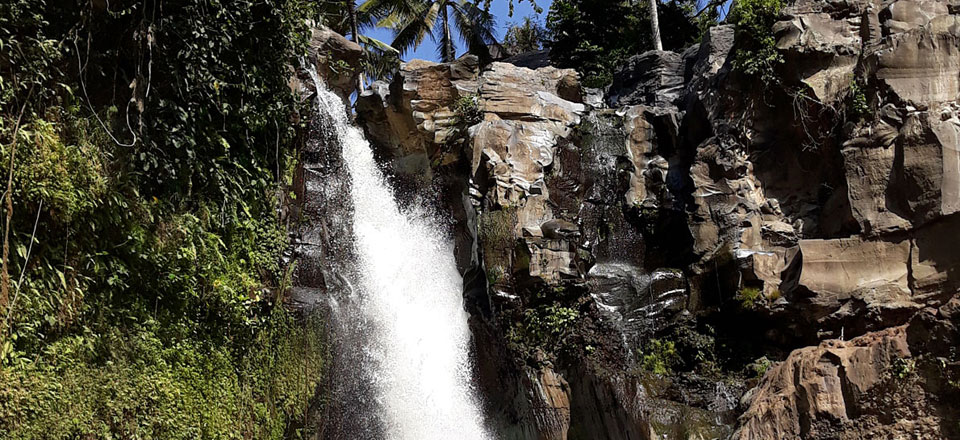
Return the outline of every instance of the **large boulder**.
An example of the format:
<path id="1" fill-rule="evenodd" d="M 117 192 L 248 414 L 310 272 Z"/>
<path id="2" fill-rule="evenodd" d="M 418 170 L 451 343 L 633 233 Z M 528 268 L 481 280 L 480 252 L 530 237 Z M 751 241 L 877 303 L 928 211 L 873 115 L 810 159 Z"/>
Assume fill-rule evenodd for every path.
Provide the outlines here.
<path id="1" fill-rule="evenodd" d="M 362 72 L 361 62 L 363 55 L 363 49 L 357 44 L 347 39 L 343 36 L 324 26 L 312 29 L 307 60 L 333 92 L 341 97 L 345 102 L 349 102 L 349 97 L 357 88 L 359 76 Z"/>
<path id="2" fill-rule="evenodd" d="M 955 438 L 960 432 L 956 419 L 956 398 L 960 396 L 960 389 L 956 385 L 960 370 L 955 348 L 960 339 L 960 300 L 955 298 L 938 308 L 926 308 L 915 315 L 908 324 L 866 334 L 850 340 L 826 340 L 815 346 L 795 350 L 782 362 L 775 365 L 767 371 L 758 385 L 744 396 L 745 411 L 740 417 L 733 440 L 788 439 L 921 438 Z"/>
<path id="3" fill-rule="evenodd" d="M 750 408 L 740 417 L 738 430 L 732 435 L 734 440 L 798 439 L 875 438 L 894 438 L 895 433 L 909 431 L 920 436 L 914 438 L 940 438 L 938 425 L 933 415 L 926 412 L 913 413 L 916 408 L 877 405 L 877 393 L 891 391 L 887 386 L 894 378 L 890 368 L 899 360 L 904 363 L 911 355 L 907 342 L 907 333 L 905 327 L 896 327 L 847 341 L 835 340 L 826 341 L 817 346 L 796 350 L 783 362 L 773 367 L 767 372 L 757 388 L 750 391 L 744 400 Z M 886 424 L 876 424 L 876 420 L 887 420 Z"/>

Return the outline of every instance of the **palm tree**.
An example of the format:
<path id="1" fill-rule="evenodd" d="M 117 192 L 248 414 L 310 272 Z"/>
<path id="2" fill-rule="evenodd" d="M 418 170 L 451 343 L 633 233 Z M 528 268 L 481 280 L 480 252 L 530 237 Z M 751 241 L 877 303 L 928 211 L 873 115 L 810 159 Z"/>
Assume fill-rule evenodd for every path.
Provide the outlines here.
<path id="1" fill-rule="evenodd" d="M 649 0 L 650 8 L 652 38 L 655 50 L 660 51 L 664 51 L 660 34 L 658 12 L 658 6 L 657 4 L 659 0 Z"/>
<path id="2" fill-rule="evenodd" d="M 453 62 L 456 58 L 456 50 L 453 38 L 453 30 L 467 44 L 469 52 L 477 55 L 484 59 L 489 58 L 488 45 L 496 42 L 494 34 L 494 22 L 491 14 L 478 6 L 471 0 L 369 0 L 361 6 L 360 11 L 381 16 L 378 26 L 394 29 L 394 40 L 391 45 L 403 55 L 409 50 L 417 48 L 428 35 L 438 43 L 438 51 L 442 62 Z"/>
<path id="3" fill-rule="evenodd" d="M 342 35 L 350 35 L 352 41 L 358 44 L 364 49 L 363 72 L 359 79 L 358 84 L 360 92 L 365 88 L 364 80 L 367 79 L 371 81 L 389 77 L 395 70 L 399 64 L 399 52 L 386 43 L 361 33 L 366 29 L 373 28 L 377 24 L 378 17 L 356 6 L 356 0 L 322 0 L 320 10 L 322 23 Z M 404 0 L 389 0 L 395 3 Z"/>

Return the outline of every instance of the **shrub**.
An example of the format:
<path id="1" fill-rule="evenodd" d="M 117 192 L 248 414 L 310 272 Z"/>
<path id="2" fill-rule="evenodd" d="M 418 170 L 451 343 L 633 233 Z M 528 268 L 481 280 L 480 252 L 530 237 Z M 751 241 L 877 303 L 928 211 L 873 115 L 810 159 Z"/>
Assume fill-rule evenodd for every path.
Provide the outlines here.
<path id="1" fill-rule="evenodd" d="M 737 293 L 736 298 L 744 309 L 752 309 L 756 306 L 756 302 L 761 298 L 761 289 L 754 287 L 744 287 Z"/>
<path id="2" fill-rule="evenodd" d="M 288 242 L 276 195 L 285 192 L 280 171 L 294 168 L 297 102 L 288 86 L 289 68 L 305 53 L 314 3 L 301 0 L 190 0 L 155 8 L 155 1 L 97 2 L 48 2 L 41 0 L 0 2 L 0 172 L 5 178 L 13 168 L 9 271 L 9 303 L 0 303 L 0 430 L 9 438 L 278 438 L 289 435 L 315 393 L 323 356 L 318 331 L 278 306 L 288 269 L 280 261 Z"/>
<path id="3" fill-rule="evenodd" d="M 772 366 L 774 363 L 765 356 L 764 356 L 749 364 L 747 367 L 754 375 L 758 379 L 763 377 L 766 373 Z"/>
<path id="4" fill-rule="evenodd" d="M 538 348 L 547 353 L 554 353 L 563 345 L 565 337 L 573 330 L 580 315 L 579 310 L 557 303 L 553 303 L 525 310 L 521 319 L 514 323 L 509 332 L 508 339 L 515 349 L 522 352 L 529 352 Z"/>
<path id="5" fill-rule="evenodd" d="M 457 122 L 469 126 L 474 125 L 482 121 L 483 114 L 479 106 L 479 97 L 474 94 L 460 97 L 454 104 L 453 109 L 456 116 Z"/>
<path id="6" fill-rule="evenodd" d="M 514 234 L 514 226 L 516 222 L 517 210 L 513 206 L 497 210 L 488 210 L 480 215 L 478 227 L 478 234 L 481 240 L 483 256 L 488 276 L 494 276 L 497 282 L 504 280 L 510 275 L 514 262 L 514 253 L 517 248 L 517 240 Z"/>
<path id="7" fill-rule="evenodd" d="M 80 335 L 59 340 L 47 347 L 41 361 L 18 367 L 0 367 L 0 429 L 8 439 L 137 438 L 189 439 L 194 438 L 282 438 L 287 428 L 287 419 L 300 417 L 306 409 L 306 404 L 315 394 L 323 364 L 322 329 L 318 322 L 296 323 L 284 312 L 278 310 L 269 315 L 264 330 L 247 353 L 234 353 L 229 348 L 186 340 L 167 346 L 158 334 L 162 330 L 155 321 L 127 331 L 115 330 L 102 335 Z"/>
<path id="8" fill-rule="evenodd" d="M 503 48 L 508 54 L 513 55 L 542 49 L 543 45 L 547 40 L 547 31 L 537 22 L 528 17 L 524 17 L 522 24 L 512 24 L 508 29 L 503 39 L 502 44 Z"/>
<path id="9" fill-rule="evenodd" d="M 914 359 L 902 358 L 895 358 L 890 368 L 891 375 L 896 378 L 902 380 L 907 378 L 915 373 L 916 369 L 916 362 Z"/>
<path id="10" fill-rule="evenodd" d="M 729 21 L 735 26 L 737 46 L 733 67 L 749 75 L 757 77 L 766 85 L 772 85 L 780 82 L 775 71 L 776 66 L 783 63 L 784 59 L 776 47 L 776 40 L 772 29 L 784 5 L 784 0 L 738 0 L 733 11 L 731 11 Z"/>
<path id="11" fill-rule="evenodd" d="M 848 91 L 847 98 L 848 119 L 855 121 L 858 121 L 862 120 L 870 115 L 870 108 L 867 96 L 866 97 L 865 86 L 856 80 L 852 80 Z"/>
<path id="12" fill-rule="evenodd" d="M 575 68 L 582 74 L 584 87 L 599 88 L 610 84 L 614 74 L 628 58 L 653 48 L 649 15 L 649 5 L 646 1 L 634 2 L 619 0 L 556 0 L 551 4 L 546 23 L 550 38 L 549 46 L 551 59 L 561 67 Z M 661 29 L 665 30 L 661 36 L 664 49 L 678 51 L 699 40 L 701 26 L 706 27 L 696 16 L 696 1 L 686 0 L 659 4 L 659 20 Z M 713 17 L 712 12 L 699 17 Z"/>
<path id="13" fill-rule="evenodd" d="M 670 373 L 676 365 L 680 362 L 680 358 L 677 352 L 674 341 L 655 339 L 651 339 L 640 353 L 641 367 L 645 370 L 658 375 L 665 375 Z"/>
<path id="14" fill-rule="evenodd" d="M 19 185 L 15 186 L 14 197 L 24 206 L 37 207 L 42 199 L 45 207 L 55 215 L 57 221 L 68 223 L 77 216 L 91 213 L 100 203 L 107 189 L 103 159 L 99 150 L 85 133 L 71 137 L 80 143 L 67 144 L 60 137 L 59 131 L 88 129 L 70 115 L 68 120 L 59 124 L 42 119 L 37 119 L 20 128 L 18 135 L 18 148 L 15 160 L 14 179 Z M 0 161 L 0 170 L 3 176 L 8 176 L 10 145 L 5 145 L 0 154 L 6 160 Z"/>

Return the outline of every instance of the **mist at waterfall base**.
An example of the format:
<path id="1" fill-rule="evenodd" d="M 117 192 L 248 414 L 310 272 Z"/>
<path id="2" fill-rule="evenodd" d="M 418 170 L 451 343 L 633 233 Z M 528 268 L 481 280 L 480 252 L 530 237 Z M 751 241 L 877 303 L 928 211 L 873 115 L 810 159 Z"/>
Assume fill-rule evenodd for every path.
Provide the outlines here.
<path id="1" fill-rule="evenodd" d="M 339 142 L 350 180 L 355 263 L 349 295 L 331 298 L 331 317 L 350 339 L 352 353 L 344 353 L 348 360 L 363 365 L 352 365 L 363 384 L 340 389 L 364 389 L 373 396 L 333 396 L 341 406 L 354 405 L 371 414 L 348 411 L 380 427 L 364 433 L 355 433 L 356 438 L 378 437 L 401 440 L 457 439 L 468 440 L 486 440 L 492 438 L 484 426 L 482 413 L 472 382 L 472 365 L 469 357 L 471 336 L 462 297 L 462 280 L 455 264 L 452 242 L 442 233 L 443 229 L 426 211 L 415 207 L 403 211 L 398 205 L 391 188 L 376 164 L 371 147 L 360 130 L 351 124 L 343 102 L 313 73 L 317 94 L 318 109 L 332 139 Z"/>

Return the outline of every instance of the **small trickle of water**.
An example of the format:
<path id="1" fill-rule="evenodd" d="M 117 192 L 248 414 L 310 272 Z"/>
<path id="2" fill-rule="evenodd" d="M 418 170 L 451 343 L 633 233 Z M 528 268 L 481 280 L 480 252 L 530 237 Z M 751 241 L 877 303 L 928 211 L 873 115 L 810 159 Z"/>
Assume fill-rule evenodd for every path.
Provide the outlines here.
<path id="1" fill-rule="evenodd" d="M 371 365 L 359 365 L 371 379 L 378 414 L 370 414 L 370 420 L 378 420 L 387 438 L 402 440 L 460 439 L 465 440 L 489 440 L 472 381 L 472 367 L 469 357 L 471 336 L 462 297 L 462 280 L 455 265 L 453 247 L 433 218 L 422 210 L 402 211 L 375 162 L 370 146 L 359 129 L 351 125 L 342 101 L 314 75 L 320 114 L 330 119 L 331 133 L 342 146 L 342 154 L 349 171 L 353 209 L 353 231 L 355 236 L 357 285 L 353 287 L 355 307 L 337 309 L 355 311 L 363 316 L 340 316 L 335 319 L 353 322 L 366 337 L 361 342 Z M 352 396 L 336 396 L 348 400 Z"/>

